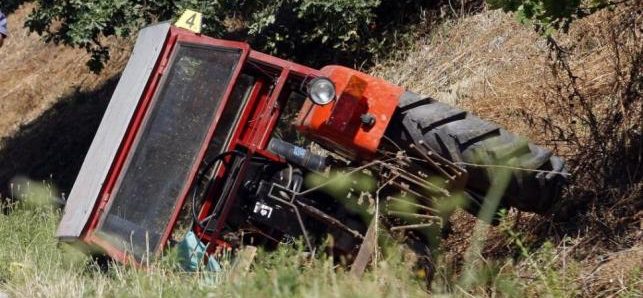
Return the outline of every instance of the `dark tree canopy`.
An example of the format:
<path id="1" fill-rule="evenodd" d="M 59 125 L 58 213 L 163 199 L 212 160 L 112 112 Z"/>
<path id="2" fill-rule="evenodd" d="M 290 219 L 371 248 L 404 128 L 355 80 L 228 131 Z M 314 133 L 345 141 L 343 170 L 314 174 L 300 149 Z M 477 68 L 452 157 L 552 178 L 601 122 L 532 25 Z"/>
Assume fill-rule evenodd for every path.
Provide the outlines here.
<path id="1" fill-rule="evenodd" d="M 248 41 L 255 49 L 315 66 L 331 63 L 353 66 L 368 61 L 374 56 L 385 55 L 396 50 L 413 35 L 413 26 L 434 16 L 439 7 L 463 5 L 469 10 L 482 7 L 483 0 L 448 1 L 444 0 L 212 0 L 68 0 L 61 1 L 34 0 L 36 8 L 29 16 L 25 26 L 38 33 L 47 41 L 86 49 L 92 56 L 88 64 L 92 70 L 99 71 L 109 56 L 109 47 L 100 42 L 106 36 L 128 37 L 145 25 L 162 20 L 174 19 L 186 9 L 199 10 L 205 15 L 203 33 L 220 38 Z M 584 16 L 611 4 L 610 0 L 486 0 L 490 7 L 514 11 L 521 21 L 533 23 L 539 31 L 548 35 L 552 30 L 565 29 L 571 20 Z M 10 12 L 23 2 L 30 2 L 22 0 L 3 0 L 0 7 Z M 443 10 L 447 12 L 458 11 L 457 7 Z"/>
<path id="2" fill-rule="evenodd" d="M 626 2 L 629 0 L 617 0 L 615 1 L 605 0 L 511 0 L 486 0 L 491 9 L 500 9 L 515 12 L 519 21 L 523 23 L 532 23 L 541 34 L 549 35 L 558 29 L 567 30 L 570 24 L 573 20 L 585 17 L 599 10 L 610 7 L 618 3 Z"/>
<path id="3" fill-rule="evenodd" d="M 22 0 L 4 0 L 0 1 L 0 10 L 4 13 L 6 14 L 11 13 L 16 9 L 23 3 L 28 1 Z"/>
<path id="4" fill-rule="evenodd" d="M 175 0 L 71 0 L 61 1 L 37 0 L 38 5 L 25 24 L 32 30 L 42 35 L 46 41 L 87 49 L 93 55 L 89 65 L 93 70 L 100 70 L 104 61 L 109 58 L 108 47 L 100 43 L 103 36 L 129 36 L 143 26 L 161 20 L 173 19 L 186 9 L 198 10 L 204 14 L 204 33 L 215 37 L 249 41 L 254 48 L 270 53 L 299 60 L 308 64 L 335 63 L 352 64 L 361 62 L 372 56 L 383 53 L 387 45 L 394 43 L 394 36 L 404 32 L 421 19 L 423 11 L 439 5 L 442 1 L 400 0 L 277 0 L 273 1 L 257 0 Z"/>

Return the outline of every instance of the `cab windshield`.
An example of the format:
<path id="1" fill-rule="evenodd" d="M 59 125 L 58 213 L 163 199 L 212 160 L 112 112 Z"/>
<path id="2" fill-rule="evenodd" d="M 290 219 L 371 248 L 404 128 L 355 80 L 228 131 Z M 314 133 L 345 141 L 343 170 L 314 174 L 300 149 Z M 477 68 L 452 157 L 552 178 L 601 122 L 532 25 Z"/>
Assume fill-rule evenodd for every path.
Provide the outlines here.
<path id="1" fill-rule="evenodd" d="M 168 69 L 154 97 L 128 157 L 97 231 L 98 236 L 108 241 L 117 248 L 132 253 L 139 261 L 146 253 L 155 251 L 160 245 L 172 215 L 189 179 L 214 118 L 242 54 L 242 50 L 209 46 L 178 43 Z"/>

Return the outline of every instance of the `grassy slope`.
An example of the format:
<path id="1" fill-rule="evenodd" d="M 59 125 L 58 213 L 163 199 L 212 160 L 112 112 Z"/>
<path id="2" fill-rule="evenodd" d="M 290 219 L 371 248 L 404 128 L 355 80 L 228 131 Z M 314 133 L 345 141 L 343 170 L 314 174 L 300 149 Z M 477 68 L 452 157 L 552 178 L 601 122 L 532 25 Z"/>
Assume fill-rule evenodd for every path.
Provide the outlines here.
<path id="1" fill-rule="evenodd" d="M 88 56 L 83 49 L 72 50 L 61 46 L 49 45 L 44 45 L 36 34 L 30 34 L 23 24 L 26 17 L 32 8 L 31 4 L 26 4 L 7 17 L 11 35 L 0 51 L 0 120 L 0 139 L 16 132 L 20 126 L 35 119 L 60 99 L 73 92 L 83 92 L 98 88 L 109 78 L 119 73 L 127 59 L 128 48 L 127 43 L 121 42 L 113 43 L 112 61 L 108 64 L 106 71 L 99 75 L 92 74 L 85 65 Z"/>
<path id="2" fill-rule="evenodd" d="M 36 34 L 30 34 L 23 25 L 26 17 L 32 9 L 32 4 L 24 4 L 7 18 L 11 35 L 0 50 L 0 125 L 0 195 L 10 196 L 10 181 L 14 176 L 25 175 L 37 180 L 53 180 L 65 193 L 69 191 L 114 87 L 114 82 L 127 60 L 130 46 L 128 41 L 110 42 L 113 52 L 111 61 L 100 75 L 92 74 L 85 65 L 88 56 L 83 49 L 71 49 L 51 44 L 44 44 Z"/>
<path id="3" fill-rule="evenodd" d="M 400 254 L 393 253 L 386 259 L 380 260 L 381 265 L 377 273 L 369 273 L 363 280 L 358 280 L 341 270 L 337 270 L 331 259 L 320 257 L 311 263 L 296 250 L 288 247 L 270 254 L 260 252 L 253 270 L 244 277 L 233 280 L 225 273 L 213 276 L 183 273 L 173 264 L 171 254 L 145 271 L 115 265 L 104 273 L 87 257 L 67 246 L 59 246 L 52 235 L 59 216 L 57 211 L 49 205 L 30 204 L 12 210 L 11 216 L 0 215 L 0 238 L 3 243 L 0 250 L 0 291 L 16 297 L 67 297 L 90 296 L 112 297 L 135 296 L 143 297 L 158 296 L 168 297 L 187 296 L 198 296 L 291 297 L 295 296 L 318 297 L 334 296 L 339 297 L 412 297 L 424 295 L 422 289 L 402 264 Z M 222 267 L 229 273 L 231 264 L 224 262 Z"/>
<path id="4" fill-rule="evenodd" d="M 639 277 L 630 279 L 643 269 L 643 220 L 640 172 L 641 159 L 640 142 L 642 97 L 639 92 L 623 86 L 641 84 L 640 59 L 642 48 L 640 31 L 628 29 L 630 25 L 641 27 L 643 17 L 630 6 L 613 11 L 605 11 L 573 24 L 569 33 L 555 36 L 560 45 L 569 49 L 567 60 L 571 71 L 576 77 L 575 86 L 560 65 L 553 62 L 547 43 L 528 27 L 519 25 L 511 16 L 498 12 L 487 12 L 455 21 L 418 42 L 416 50 L 394 61 L 386 61 L 374 71 L 379 75 L 410 88 L 463 107 L 556 150 L 569 161 L 573 181 L 564 199 L 577 209 L 561 222 L 535 215 L 511 213 L 507 219 L 512 229 L 492 228 L 482 254 L 488 261 L 509 256 L 549 253 L 553 259 L 540 268 L 552 269 L 561 281 L 572 281 L 558 294 L 565 296 L 576 294 L 587 296 L 606 295 L 626 292 L 626 284 L 642 293 L 643 283 Z M 461 262 L 471 240 L 471 226 L 476 220 L 466 214 L 459 214 L 452 218 L 456 231 L 446 241 L 446 258 L 457 263 Z M 521 275 L 530 278 L 543 272 L 526 258 L 518 266 Z M 607 166 L 600 161 L 620 155 L 633 157 Z M 640 133 L 630 138 L 620 138 L 624 131 Z M 614 167 L 631 174 L 620 177 Z M 601 123 L 595 129 L 586 119 Z M 628 154 L 623 148 L 638 148 Z M 573 263 L 574 271 L 565 271 Z M 606 125 L 618 118 L 616 125 Z M 625 109 L 626 102 L 635 103 Z M 616 118 L 615 109 L 621 110 Z"/>
<path id="5" fill-rule="evenodd" d="M 52 236 L 59 214 L 48 204 L 25 203 L 6 215 L 0 215 L 0 291 L 13 296 L 176 296 L 180 294 L 247 296 L 323 296 L 408 297 L 424 295 L 416 278 L 410 275 L 401 252 L 390 246 L 379 259 L 378 266 L 361 281 L 355 280 L 323 258 L 309 262 L 300 257 L 296 249 L 286 248 L 274 254 L 261 254 L 248 276 L 241 280 L 231 281 L 224 273 L 213 280 L 177 271 L 169 256 L 144 272 L 116 265 L 104 274 L 87 258 L 66 247 L 59 247 Z M 471 232 L 476 224 L 481 229 L 489 228 L 465 213 L 454 214 L 455 231 L 446 240 L 438 261 L 439 269 L 433 287 L 433 294 L 491 296 L 590 296 L 614 294 L 634 297 L 642 293 L 641 271 L 643 256 L 637 218 L 621 223 L 627 227 L 621 235 L 604 236 L 592 225 L 577 222 L 573 233 L 542 232 L 543 228 L 558 231 L 549 219 L 530 215 L 518 215 L 512 212 L 500 226 L 490 228 L 481 239 L 472 239 Z M 550 146 L 559 145 L 561 152 L 572 155 L 577 148 L 567 148 L 562 143 L 548 143 L 551 139 L 544 131 L 527 123 L 519 111 L 540 115 L 549 113 L 547 95 L 555 87 L 545 43 L 528 28 L 518 25 L 510 16 L 497 12 L 486 12 L 447 24 L 431 33 L 430 37 L 418 41 L 416 48 L 400 58 L 382 62 L 373 72 L 394 82 L 464 107 Z M 99 77 L 87 73 L 82 64 L 85 55 L 78 51 L 42 45 L 21 30 L 9 44 L 0 51 L 0 60 L 4 61 L 0 75 L 0 90 L 12 90 L 3 95 L 2 113 L 9 116 L 0 122 L 0 135 L 10 135 L 21 125 L 36 118 L 63 95 L 74 91 L 75 85 L 91 91 L 122 66 L 125 55 L 117 56 L 108 73 Z M 613 25 L 608 21 L 614 16 L 608 14 L 589 20 L 573 29 L 571 35 L 560 37 L 566 42 L 579 45 L 572 64 L 585 79 L 585 88 L 606 96 L 614 92 L 610 79 L 613 59 L 612 46 L 599 32 Z M 12 27 L 17 28 L 26 8 L 9 17 Z M 612 232 L 608 216 L 597 218 L 605 221 L 608 233 Z M 480 244 L 480 250 L 470 250 L 472 242 Z M 463 267 L 474 278 L 464 279 Z M 50 59 L 50 52 L 57 52 L 57 59 Z M 41 58 L 35 62 L 27 60 L 28 56 Z M 4 71 L 5 67 L 14 72 L 9 76 Z M 592 233 L 600 234 L 600 238 L 590 237 Z"/>

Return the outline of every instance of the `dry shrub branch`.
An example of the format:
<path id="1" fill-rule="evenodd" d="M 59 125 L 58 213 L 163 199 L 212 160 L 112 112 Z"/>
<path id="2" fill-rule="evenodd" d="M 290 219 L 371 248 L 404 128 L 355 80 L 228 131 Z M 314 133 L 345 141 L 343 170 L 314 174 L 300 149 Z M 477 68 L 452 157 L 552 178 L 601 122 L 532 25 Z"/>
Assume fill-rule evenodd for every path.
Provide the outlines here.
<path id="1" fill-rule="evenodd" d="M 521 225 L 532 245 L 539 245 L 545 238 L 557 243 L 556 256 L 559 260 L 555 265 L 562 268 L 568 258 L 580 261 L 582 265 L 577 281 L 583 296 L 612 295 L 626 290 L 641 278 L 631 274 L 643 266 L 642 226 L 643 222 L 643 139 L 641 127 L 643 123 L 643 73 L 642 17 L 639 0 L 620 5 L 616 10 L 602 12 L 575 25 L 569 34 L 547 39 L 549 54 L 547 65 L 550 77 L 541 83 L 540 107 L 537 112 L 524 108 L 519 110 L 522 117 L 542 140 L 556 146 L 558 151 L 565 155 L 573 178 L 555 216 L 545 221 L 539 217 L 528 217 Z"/>
<path id="2" fill-rule="evenodd" d="M 528 253 L 544 249 L 542 244 L 554 245 L 551 254 L 555 259 L 552 268 L 565 269 L 572 262 L 579 262 L 580 268 L 571 283 L 582 289 L 582 295 L 606 294 L 619 292 L 633 269 L 643 267 L 641 222 L 643 218 L 642 181 L 642 86 L 642 0 L 624 2 L 609 10 L 603 10 L 573 23 L 567 33 L 555 34 L 549 39 L 540 36 L 529 26 L 519 25 L 512 15 L 491 11 L 450 22 L 442 28 L 433 28 L 429 37 L 419 42 L 416 49 L 397 60 L 385 62 L 374 69 L 374 73 L 414 90 L 460 106 L 484 118 L 489 119 L 554 150 L 557 154 L 565 157 L 573 177 L 555 216 L 549 217 L 509 212 L 511 236 L 498 227 L 490 229 L 482 255 L 491 260 L 515 258 L 519 265 L 525 253 L 515 244 L 518 239 Z M 471 227 L 476 224 L 475 219 L 463 213 L 451 217 L 455 230 L 443 243 L 445 259 L 457 269 L 463 262 L 463 254 L 471 240 Z M 526 270 L 523 275 L 534 277 Z"/>
<path id="3" fill-rule="evenodd" d="M 596 209 L 587 220 L 599 221 L 609 227 L 609 232 L 618 234 L 631 223 L 640 220 L 638 213 L 642 208 L 641 189 L 643 140 L 641 130 L 642 118 L 643 50 L 641 39 L 642 15 L 630 4 L 618 8 L 617 12 L 607 12 L 603 18 L 598 17 L 602 26 L 577 26 L 572 34 L 580 38 L 574 43 L 563 44 L 552 38 L 547 39 L 551 50 L 549 67 L 552 75 L 542 99 L 547 112 L 543 114 L 532 114 L 525 110 L 520 112 L 532 127 L 539 129 L 544 138 L 558 145 L 567 157 L 570 170 L 574 175 L 566 200 L 562 202 L 560 217 L 567 218 L 571 211 L 578 213 L 580 206 L 587 206 L 588 210 Z"/>

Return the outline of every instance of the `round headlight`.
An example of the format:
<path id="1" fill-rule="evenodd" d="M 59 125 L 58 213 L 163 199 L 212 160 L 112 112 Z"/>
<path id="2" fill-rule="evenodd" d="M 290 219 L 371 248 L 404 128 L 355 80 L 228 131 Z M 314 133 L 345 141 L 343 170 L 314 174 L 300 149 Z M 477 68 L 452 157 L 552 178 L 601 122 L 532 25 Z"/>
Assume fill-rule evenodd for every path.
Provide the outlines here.
<path id="1" fill-rule="evenodd" d="M 308 93 L 309 97 L 313 100 L 313 102 L 319 105 L 324 105 L 328 104 L 334 100 L 336 95 L 335 87 L 333 83 L 330 79 L 323 77 L 313 79 L 308 86 Z"/>

